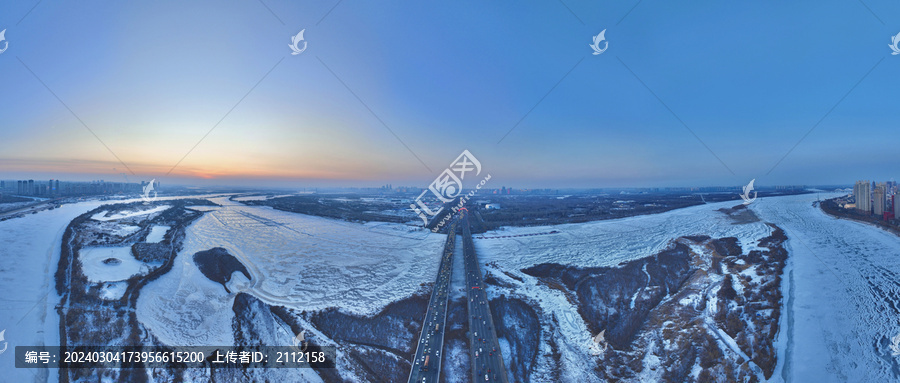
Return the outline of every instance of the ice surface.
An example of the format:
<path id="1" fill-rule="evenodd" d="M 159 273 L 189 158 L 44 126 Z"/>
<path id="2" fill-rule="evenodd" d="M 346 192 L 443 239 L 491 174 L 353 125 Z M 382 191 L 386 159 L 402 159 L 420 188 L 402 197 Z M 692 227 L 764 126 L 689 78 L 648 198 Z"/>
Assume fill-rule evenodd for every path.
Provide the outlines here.
<path id="1" fill-rule="evenodd" d="M 53 278 L 59 257 L 62 235 L 69 222 L 76 217 L 101 205 L 99 201 L 63 205 L 59 208 L 0 222 L 0 299 L 0 330 L 6 330 L 4 344 L 9 345 L 7 351 L 0 355 L 0 371 L 4 371 L 1 380 L 12 382 L 22 382 L 38 380 L 56 381 L 56 370 L 18 369 L 14 367 L 14 346 L 59 345 L 59 318 L 54 307 L 60 302 L 55 290 L 55 283 Z"/>
<path id="2" fill-rule="evenodd" d="M 158 225 L 151 227 L 151 231 L 147 237 L 145 242 L 150 243 L 157 243 L 163 240 L 165 235 L 170 228 L 169 226 Z"/>
<path id="3" fill-rule="evenodd" d="M 584 267 L 614 266 L 620 263 L 652 255 L 666 248 L 669 241 L 684 235 L 704 234 L 714 237 L 737 237 L 748 241 L 756 240 L 769 234 L 770 228 L 762 222 L 742 225 L 733 225 L 727 216 L 715 209 L 731 207 L 739 203 L 732 201 L 728 202 L 695 206 L 659 214 L 585 223 L 550 226 L 524 227 L 506 227 L 486 233 L 484 237 L 494 237 L 546 232 L 557 230 L 557 234 L 524 237 L 480 239 L 474 240 L 480 257 L 485 263 L 495 261 L 504 265 L 504 269 L 520 269 L 543 263 L 551 262 Z"/>
<path id="4" fill-rule="evenodd" d="M 789 252 L 786 286 L 789 304 L 783 312 L 785 316 L 779 336 L 779 377 L 787 381 L 851 382 L 900 380 L 898 358 L 890 354 L 889 339 L 900 332 L 900 237 L 866 224 L 831 217 L 811 206 L 816 194 L 772 199 L 760 199 L 751 206 L 762 219 L 779 224 L 787 232 Z M 840 194 L 824 195 L 820 198 L 831 198 Z"/>
<path id="5" fill-rule="evenodd" d="M 268 207 L 248 206 L 219 198 L 213 201 L 224 206 L 209 208 L 207 213 L 187 228 L 183 249 L 179 254 L 171 271 L 144 288 L 138 301 L 138 319 L 166 344 L 230 344 L 233 295 L 229 295 L 222 286 L 205 278 L 191 259 L 194 253 L 216 247 L 223 247 L 246 266 L 252 278 L 245 291 L 268 303 L 304 310 L 317 310 L 332 307 L 359 314 L 372 314 L 392 301 L 412 295 L 422 283 L 433 281 L 445 236 L 403 225 L 378 223 L 359 224 L 274 210 Z"/>

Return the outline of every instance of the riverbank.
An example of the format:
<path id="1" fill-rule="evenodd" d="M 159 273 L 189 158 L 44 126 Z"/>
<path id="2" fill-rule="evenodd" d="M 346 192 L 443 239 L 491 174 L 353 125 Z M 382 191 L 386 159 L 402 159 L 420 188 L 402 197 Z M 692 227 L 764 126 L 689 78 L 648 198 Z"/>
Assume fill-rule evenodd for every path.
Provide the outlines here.
<path id="1" fill-rule="evenodd" d="M 894 225 L 875 216 L 862 213 L 855 210 L 841 208 L 832 198 L 821 202 L 819 206 L 822 211 L 828 215 L 836 218 L 849 220 L 872 225 L 896 235 L 900 237 L 900 226 Z"/>

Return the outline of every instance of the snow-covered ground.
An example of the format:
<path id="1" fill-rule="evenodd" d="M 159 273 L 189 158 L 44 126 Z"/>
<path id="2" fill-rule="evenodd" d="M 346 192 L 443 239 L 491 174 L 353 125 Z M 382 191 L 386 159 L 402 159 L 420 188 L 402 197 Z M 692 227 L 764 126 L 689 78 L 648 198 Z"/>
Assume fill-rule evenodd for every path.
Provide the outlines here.
<path id="1" fill-rule="evenodd" d="M 120 281 L 118 282 L 114 282 L 104 283 L 101 289 L 101 293 L 100 294 L 101 298 L 108 300 L 116 300 L 121 298 L 125 293 L 127 289 L 127 282 Z"/>
<path id="2" fill-rule="evenodd" d="M 130 246 L 124 246 L 120 247 L 96 247 L 82 248 L 79 252 L 78 257 L 83 273 L 90 282 L 112 282 L 123 281 L 137 274 L 145 274 L 150 271 L 151 265 L 146 264 L 134 258 Z"/>
<path id="3" fill-rule="evenodd" d="M 378 223 L 359 224 L 274 210 L 268 207 L 248 206 L 219 198 L 213 201 L 224 206 L 206 208 L 206 214 L 188 227 L 183 248 L 170 272 L 144 287 L 137 305 L 138 319 L 164 343 L 173 345 L 194 344 L 217 345 L 232 344 L 231 326 L 233 294 L 228 294 L 222 286 L 206 279 L 192 260 L 193 253 L 221 246 L 246 266 L 252 276 L 250 285 L 243 290 L 269 303 L 304 310 L 316 310 L 333 307 L 360 314 L 372 314 L 390 302 L 412 295 L 422 283 L 431 282 L 439 264 L 433 257 L 434 249 L 441 249 L 445 236 L 403 225 Z"/>
<path id="4" fill-rule="evenodd" d="M 240 202 L 251 201 L 263 201 L 269 199 L 269 196 L 264 195 L 261 195 L 257 196 L 252 196 L 236 197 L 232 200 Z"/>
<path id="5" fill-rule="evenodd" d="M 106 211 L 102 211 L 92 216 L 91 219 L 99 221 L 110 221 L 117 220 L 161 212 L 172 207 L 168 205 L 155 206 L 157 207 L 140 208 L 133 210 L 125 210 L 113 213 Z"/>
<path id="6" fill-rule="evenodd" d="M 890 338 L 900 333 L 900 237 L 866 224 L 832 218 L 811 205 L 817 195 L 801 195 L 775 198 L 761 198 L 749 206 L 765 222 L 772 222 L 786 230 L 790 253 L 784 289 L 786 307 L 782 314 L 782 327 L 777 339 L 779 364 L 772 381 L 804 382 L 895 381 L 900 378 L 899 358 L 891 355 Z M 542 309 L 555 314 L 560 321 L 563 361 L 566 372 L 582 364 L 589 351 L 583 346 L 589 336 L 575 310 L 558 292 L 531 283 L 532 278 L 516 271 L 536 264 L 553 262 L 581 266 L 609 266 L 654 254 L 665 247 L 668 241 L 683 235 L 704 234 L 714 237 L 737 236 L 745 252 L 756 249 L 756 241 L 770 232 L 762 222 L 734 226 L 717 208 L 734 206 L 734 201 L 693 207 L 660 214 L 607 221 L 549 227 L 509 228 L 484 234 L 488 236 L 510 235 L 559 230 L 559 234 L 518 238 L 476 240 L 476 248 L 483 263 L 496 262 L 504 269 L 524 278 L 527 284 L 519 293 L 541 299 Z M 579 373 L 572 373 L 571 379 L 582 379 Z M 822 200 L 837 195 L 821 195 Z M 494 272 L 501 279 L 507 278 L 501 273 Z"/>

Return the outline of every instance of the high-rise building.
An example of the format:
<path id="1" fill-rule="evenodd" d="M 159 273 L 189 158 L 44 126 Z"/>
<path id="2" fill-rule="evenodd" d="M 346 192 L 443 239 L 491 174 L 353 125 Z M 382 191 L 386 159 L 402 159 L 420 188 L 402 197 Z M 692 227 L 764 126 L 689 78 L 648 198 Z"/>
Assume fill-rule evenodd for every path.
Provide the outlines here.
<path id="1" fill-rule="evenodd" d="M 900 218 L 900 190 L 893 195 L 893 207 L 894 217 L 896 218 Z"/>
<path id="2" fill-rule="evenodd" d="M 34 180 L 28 180 L 28 184 L 26 192 L 27 195 L 34 195 L 36 194 L 34 184 Z"/>
<path id="3" fill-rule="evenodd" d="M 854 197 L 856 201 L 857 209 L 868 213 L 872 213 L 871 198 L 871 183 L 868 181 L 857 181 L 854 187 Z"/>
<path id="4" fill-rule="evenodd" d="M 886 210 L 886 204 L 887 198 L 886 187 L 883 183 L 879 183 L 874 190 L 873 195 L 873 208 L 875 216 L 883 216 Z"/>

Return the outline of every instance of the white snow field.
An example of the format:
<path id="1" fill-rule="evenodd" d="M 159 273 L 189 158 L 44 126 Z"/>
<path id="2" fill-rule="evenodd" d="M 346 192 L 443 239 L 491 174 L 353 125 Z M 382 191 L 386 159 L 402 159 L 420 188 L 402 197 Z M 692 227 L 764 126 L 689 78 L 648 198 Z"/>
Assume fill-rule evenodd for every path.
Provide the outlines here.
<path id="1" fill-rule="evenodd" d="M 164 211 L 172 207 L 167 205 L 163 205 L 150 208 L 140 208 L 133 210 L 125 210 L 114 213 L 111 213 L 107 211 L 102 211 L 92 216 L 91 219 L 99 221 L 108 221 L 117 220 L 151 214 Z"/>
<path id="2" fill-rule="evenodd" d="M 224 206 L 206 208 L 206 214 L 187 228 L 183 251 L 178 254 L 174 267 L 169 273 L 145 286 L 138 301 L 137 309 L 138 319 L 164 343 L 171 345 L 231 345 L 234 341 L 231 330 L 234 292 L 228 294 L 222 286 L 209 280 L 199 270 L 191 257 L 197 252 L 221 246 L 241 261 L 251 273 L 251 282 L 243 290 L 268 303 L 304 310 L 316 310 L 332 307 L 359 314 L 373 314 L 392 301 L 412 295 L 423 283 L 432 281 L 438 266 L 436 255 L 440 252 L 445 236 L 403 225 L 377 223 L 359 224 L 280 211 L 265 207 L 245 206 L 220 197 L 212 201 Z M 290 345 L 292 335 L 286 335 L 284 345 Z"/>
<path id="3" fill-rule="evenodd" d="M 81 266 L 83 274 L 92 282 L 112 282 L 123 281 L 135 275 L 148 273 L 153 265 L 144 263 L 134 258 L 130 246 L 125 246 L 121 247 L 90 247 L 82 248 L 78 254 L 78 260 Z"/>

